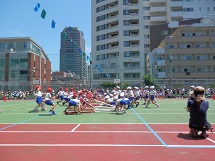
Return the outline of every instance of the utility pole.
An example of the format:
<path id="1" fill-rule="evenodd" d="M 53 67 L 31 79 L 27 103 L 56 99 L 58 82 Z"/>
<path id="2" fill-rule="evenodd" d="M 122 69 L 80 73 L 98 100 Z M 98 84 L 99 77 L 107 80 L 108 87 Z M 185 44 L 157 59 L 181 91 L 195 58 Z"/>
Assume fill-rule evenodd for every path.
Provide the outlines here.
<path id="1" fill-rule="evenodd" d="M 91 85 L 92 87 L 92 75 L 91 77 L 92 73 L 92 60 L 90 60 L 90 90 L 92 89 Z"/>
<path id="2" fill-rule="evenodd" d="M 170 59 L 170 88 L 172 91 L 172 64 L 173 58 L 171 54 L 171 52 L 169 53 Z"/>

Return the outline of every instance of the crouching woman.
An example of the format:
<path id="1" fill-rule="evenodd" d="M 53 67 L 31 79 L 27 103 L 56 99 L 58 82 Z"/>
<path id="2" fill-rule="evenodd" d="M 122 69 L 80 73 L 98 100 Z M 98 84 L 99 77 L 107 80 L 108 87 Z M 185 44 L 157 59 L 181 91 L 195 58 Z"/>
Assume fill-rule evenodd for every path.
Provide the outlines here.
<path id="1" fill-rule="evenodd" d="M 191 137 L 198 137 L 207 138 L 208 135 L 207 135 L 206 131 L 210 129 L 211 129 L 211 125 L 207 120 L 207 113 L 209 106 L 208 100 L 207 102 L 205 99 L 205 95 L 204 97 L 205 91 L 204 87 L 198 86 L 193 91 L 195 98 L 187 101 L 187 110 L 190 114 L 189 123 L 190 133 Z"/>

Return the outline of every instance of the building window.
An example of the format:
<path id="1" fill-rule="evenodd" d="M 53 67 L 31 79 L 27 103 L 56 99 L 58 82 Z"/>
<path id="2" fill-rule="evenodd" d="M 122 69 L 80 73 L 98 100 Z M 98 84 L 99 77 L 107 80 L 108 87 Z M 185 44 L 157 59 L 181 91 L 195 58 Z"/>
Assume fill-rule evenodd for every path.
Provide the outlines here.
<path id="1" fill-rule="evenodd" d="M 126 26 L 130 25 L 130 21 L 128 20 L 124 20 L 123 23 L 124 26 Z"/>
<path id="2" fill-rule="evenodd" d="M 130 41 L 124 41 L 124 47 L 126 47 L 130 46 Z"/>
<path id="3" fill-rule="evenodd" d="M 129 0 L 123 0 L 123 5 L 129 5 Z"/>
<path id="4" fill-rule="evenodd" d="M 196 60 L 207 60 L 207 56 L 205 55 L 201 55 L 203 56 L 196 56 Z"/>
<path id="5" fill-rule="evenodd" d="M 181 59 L 187 61 L 187 60 L 191 60 L 191 56 L 182 56 Z"/>
<path id="6" fill-rule="evenodd" d="M 146 20 L 150 20 L 150 16 L 143 16 L 143 19 Z"/>
<path id="7" fill-rule="evenodd" d="M 150 7 L 143 7 L 143 9 L 144 11 L 149 10 L 150 10 Z"/>
<path id="8" fill-rule="evenodd" d="M 161 31 L 161 35 L 168 35 L 168 30 L 163 30 L 165 31 Z"/>
<path id="9" fill-rule="evenodd" d="M 149 48 L 151 46 L 148 44 L 144 44 L 144 48 Z"/>
<path id="10" fill-rule="evenodd" d="M 146 39 L 149 38 L 149 35 L 144 35 L 145 40 Z"/>
<path id="11" fill-rule="evenodd" d="M 123 10 L 123 15 L 129 15 L 130 14 L 129 10 Z"/>
<path id="12" fill-rule="evenodd" d="M 116 68 L 116 63 L 111 63 L 111 68 Z"/>
<path id="13" fill-rule="evenodd" d="M 124 30 L 123 33 L 124 36 L 130 36 L 130 31 L 128 30 Z"/>
<path id="14" fill-rule="evenodd" d="M 144 29 L 150 29 L 150 26 L 148 25 L 144 25 Z"/>
<path id="15" fill-rule="evenodd" d="M 193 12 L 194 10 L 194 8 L 183 8 L 183 12 Z"/>
<path id="16" fill-rule="evenodd" d="M 130 52 L 128 51 L 124 51 L 124 57 L 130 57 Z"/>

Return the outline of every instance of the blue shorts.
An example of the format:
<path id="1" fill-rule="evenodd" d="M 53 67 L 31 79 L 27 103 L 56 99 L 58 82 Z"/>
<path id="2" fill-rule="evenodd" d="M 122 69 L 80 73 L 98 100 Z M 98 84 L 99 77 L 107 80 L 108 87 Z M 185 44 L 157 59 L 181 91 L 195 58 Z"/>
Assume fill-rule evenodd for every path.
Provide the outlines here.
<path id="1" fill-rule="evenodd" d="M 127 100 L 126 103 L 126 105 L 130 105 L 130 100 Z"/>
<path id="2" fill-rule="evenodd" d="M 110 105 L 115 105 L 117 104 L 113 101 L 114 102 L 110 102 Z"/>
<path id="3" fill-rule="evenodd" d="M 154 100 L 154 95 L 150 95 L 150 100 Z"/>
<path id="4" fill-rule="evenodd" d="M 135 97 L 129 97 L 129 99 L 131 102 L 134 98 Z"/>
<path id="5" fill-rule="evenodd" d="M 134 99 L 139 100 L 140 98 L 140 96 L 138 96 Z"/>
<path id="6" fill-rule="evenodd" d="M 70 100 L 70 98 L 66 97 L 62 98 L 67 102 L 71 101 Z"/>
<path id="7" fill-rule="evenodd" d="M 121 100 L 119 104 L 122 105 L 126 105 L 126 100 Z"/>
<path id="8" fill-rule="evenodd" d="M 45 104 L 48 105 L 52 106 L 54 103 L 50 100 L 45 100 Z"/>
<path id="9" fill-rule="evenodd" d="M 64 98 L 64 96 L 62 95 L 58 97 L 61 99 L 59 100 L 63 100 Z"/>
<path id="10" fill-rule="evenodd" d="M 77 103 L 75 101 L 71 100 L 69 102 L 69 106 L 77 106 Z"/>
<path id="11" fill-rule="evenodd" d="M 37 96 L 36 98 L 36 102 L 37 104 L 41 104 L 43 102 L 43 98 L 41 96 Z"/>
<path id="12" fill-rule="evenodd" d="M 147 99 L 148 99 L 148 95 L 145 95 L 144 98 Z"/>

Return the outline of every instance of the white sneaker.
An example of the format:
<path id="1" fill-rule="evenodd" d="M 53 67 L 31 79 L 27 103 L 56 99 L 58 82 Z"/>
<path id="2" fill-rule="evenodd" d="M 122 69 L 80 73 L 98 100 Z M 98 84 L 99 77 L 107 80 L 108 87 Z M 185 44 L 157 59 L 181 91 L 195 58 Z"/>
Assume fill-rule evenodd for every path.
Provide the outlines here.
<path id="1" fill-rule="evenodd" d="M 157 108 L 160 106 L 158 103 Z"/>

